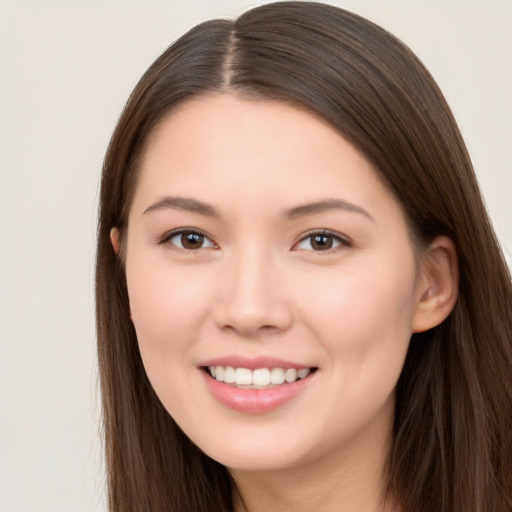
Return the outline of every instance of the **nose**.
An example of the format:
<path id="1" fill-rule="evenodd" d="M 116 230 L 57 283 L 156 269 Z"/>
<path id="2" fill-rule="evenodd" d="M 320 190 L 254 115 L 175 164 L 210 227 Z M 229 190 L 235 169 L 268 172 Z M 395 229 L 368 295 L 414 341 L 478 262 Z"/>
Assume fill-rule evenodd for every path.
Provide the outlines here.
<path id="1" fill-rule="evenodd" d="M 285 281 L 282 270 L 271 257 L 257 249 L 250 251 L 245 251 L 227 261 L 221 284 L 220 297 L 214 312 L 214 319 L 219 328 L 236 332 L 242 336 L 250 338 L 266 333 L 270 334 L 285 331 L 291 326 L 293 317 L 291 303 L 286 294 Z"/>

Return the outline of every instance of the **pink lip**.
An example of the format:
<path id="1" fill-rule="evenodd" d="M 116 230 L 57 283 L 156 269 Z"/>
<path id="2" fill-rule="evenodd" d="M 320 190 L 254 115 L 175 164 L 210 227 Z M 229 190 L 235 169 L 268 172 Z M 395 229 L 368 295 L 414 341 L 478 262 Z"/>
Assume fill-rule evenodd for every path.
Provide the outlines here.
<path id="1" fill-rule="evenodd" d="M 213 378 L 204 370 L 200 370 L 207 386 L 212 395 L 223 405 L 233 410 L 247 414 L 263 414 L 277 409 L 285 405 L 306 388 L 314 378 L 317 372 L 311 373 L 305 378 L 292 383 L 288 383 L 264 389 L 259 389 L 237 388 L 236 386 L 217 381 Z M 264 365 L 255 368 L 268 367 Z"/>
<path id="2" fill-rule="evenodd" d="M 235 368 L 246 368 L 251 370 L 255 370 L 261 368 L 267 368 L 271 369 L 277 367 L 285 369 L 290 368 L 298 369 L 307 368 L 311 368 L 312 366 L 305 364 L 300 364 L 293 362 L 266 356 L 260 356 L 252 358 L 241 356 L 229 356 L 209 360 L 200 363 L 198 366 L 202 367 L 215 366 L 229 366 Z"/>

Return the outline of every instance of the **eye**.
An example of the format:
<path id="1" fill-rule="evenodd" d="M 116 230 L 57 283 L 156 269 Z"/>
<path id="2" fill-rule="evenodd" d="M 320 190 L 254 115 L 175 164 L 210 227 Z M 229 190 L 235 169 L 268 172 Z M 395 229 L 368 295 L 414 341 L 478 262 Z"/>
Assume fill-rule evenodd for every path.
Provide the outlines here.
<path id="1" fill-rule="evenodd" d="M 181 230 L 179 231 L 174 231 L 164 236 L 164 238 L 159 242 L 162 244 L 170 244 L 178 248 L 186 250 L 195 250 L 207 248 L 217 248 L 216 244 L 211 241 L 206 235 L 198 231 L 192 230 Z"/>
<path id="2" fill-rule="evenodd" d="M 335 249 L 341 246 L 350 246 L 351 244 L 346 240 L 339 236 L 329 232 L 316 232 L 308 235 L 298 242 L 294 247 L 295 250 L 329 251 L 330 250 Z"/>

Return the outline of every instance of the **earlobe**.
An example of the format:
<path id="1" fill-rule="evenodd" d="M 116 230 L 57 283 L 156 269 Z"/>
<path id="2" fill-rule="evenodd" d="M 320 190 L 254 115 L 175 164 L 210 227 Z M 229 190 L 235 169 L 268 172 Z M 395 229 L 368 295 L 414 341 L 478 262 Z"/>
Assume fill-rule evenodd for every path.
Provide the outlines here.
<path id="1" fill-rule="evenodd" d="M 119 255 L 119 243 L 120 245 L 119 236 L 119 232 L 118 228 L 114 227 L 110 230 L 110 237 L 111 243 L 116 254 Z"/>
<path id="2" fill-rule="evenodd" d="M 418 302 L 416 306 L 412 327 L 412 332 L 422 332 L 441 324 L 452 311 L 458 296 L 459 273 L 457 253 L 455 245 L 451 239 L 445 236 L 440 236 L 435 239 L 427 250 L 422 263 L 421 278 L 419 279 Z"/>

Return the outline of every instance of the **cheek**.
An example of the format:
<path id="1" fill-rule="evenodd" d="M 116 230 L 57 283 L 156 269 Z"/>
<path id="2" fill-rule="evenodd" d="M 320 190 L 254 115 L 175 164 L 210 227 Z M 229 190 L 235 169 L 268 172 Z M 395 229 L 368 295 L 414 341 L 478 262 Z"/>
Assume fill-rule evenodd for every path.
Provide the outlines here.
<path id="1" fill-rule="evenodd" d="M 399 265 L 392 260 L 388 262 L 381 257 L 377 266 L 367 265 L 342 269 L 338 272 L 330 272 L 322 281 L 318 275 L 314 286 L 303 286 L 309 292 L 302 295 L 304 321 L 330 353 L 343 358 L 345 363 L 351 361 L 356 365 L 374 363 L 377 367 L 384 360 L 396 359 L 401 362 L 409 344 L 414 308 L 414 288 L 415 268 L 413 262 L 408 260 Z"/>
<path id="2" fill-rule="evenodd" d="M 191 368 L 195 368 L 191 358 L 195 341 L 201 338 L 201 330 L 208 300 L 204 280 L 179 269 L 170 270 L 167 265 L 156 262 L 137 266 L 134 260 L 133 273 L 127 264 L 127 284 L 133 323 L 136 331 L 139 348 L 144 367 L 153 388 L 168 411 L 179 416 L 191 407 L 193 403 L 187 378 Z"/>
<path id="3" fill-rule="evenodd" d="M 131 313 L 144 363 L 149 372 L 148 366 L 156 367 L 161 365 L 164 372 L 164 362 L 168 367 L 169 363 L 184 363 L 185 348 L 190 341 L 197 337 L 206 308 L 207 296 L 205 283 L 201 276 L 192 276 L 183 269 L 168 269 L 165 264 L 158 263 L 139 265 L 135 259 L 131 268 L 127 263 L 127 282 Z"/>
<path id="4" fill-rule="evenodd" d="M 325 287 L 317 286 L 322 283 L 318 279 L 313 290 L 303 296 L 303 322 L 310 334 L 324 354 L 326 387 L 334 391 L 325 395 L 325 407 L 330 411 L 321 426 L 323 433 L 329 432 L 336 440 L 341 433 L 355 431 L 363 425 L 380 416 L 379 411 L 392 403 L 394 390 L 403 366 L 410 339 L 414 300 L 414 266 L 382 265 L 382 261 L 373 272 L 370 265 L 360 269 L 352 268 L 346 272 L 332 273 L 331 278 L 325 281 Z M 347 425 L 347 431 L 339 429 L 339 425 Z M 320 402 L 315 406 L 319 410 L 324 406 Z M 347 414 L 351 419 L 347 424 Z"/>

